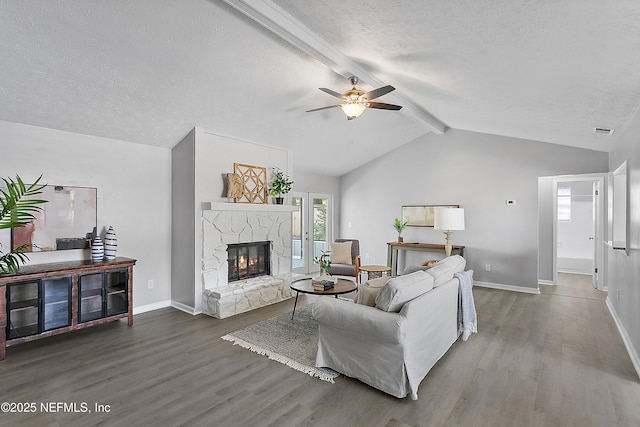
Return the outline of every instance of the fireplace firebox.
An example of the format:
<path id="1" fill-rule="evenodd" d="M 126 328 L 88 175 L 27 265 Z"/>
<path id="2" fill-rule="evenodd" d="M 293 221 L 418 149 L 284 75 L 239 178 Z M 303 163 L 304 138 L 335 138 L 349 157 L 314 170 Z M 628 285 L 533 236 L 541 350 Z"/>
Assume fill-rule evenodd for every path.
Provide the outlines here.
<path id="1" fill-rule="evenodd" d="M 236 281 L 266 275 L 270 275 L 270 241 L 261 241 L 259 242 L 253 242 L 233 244 L 229 244 L 227 249 L 228 253 L 228 282 Z"/>

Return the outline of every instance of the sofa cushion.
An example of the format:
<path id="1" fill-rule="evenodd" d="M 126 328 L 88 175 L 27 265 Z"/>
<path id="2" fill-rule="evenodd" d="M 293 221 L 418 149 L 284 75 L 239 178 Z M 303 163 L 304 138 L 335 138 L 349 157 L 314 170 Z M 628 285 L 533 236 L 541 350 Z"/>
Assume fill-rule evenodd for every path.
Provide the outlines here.
<path id="1" fill-rule="evenodd" d="M 406 303 L 423 294 L 433 289 L 434 282 L 433 277 L 422 271 L 418 271 L 404 276 L 395 277 L 391 279 L 385 284 L 375 300 L 377 308 L 387 312 L 399 312 Z"/>
<path id="2" fill-rule="evenodd" d="M 466 264 L 466 260 L 459 255 L 454 255 L 441 260 L 433 267 L 425 272 L 434 278 L 434 287 L 437 287 L 447 282 L 453 278 L 454 273 L 464 271 Z"/>
<path id="3" fill-rule="evenodd" d="M 360 286 L 355 300 L 356 303 L 373 307 L 376 305 L 375 301 L 383 286 L 391 279 L 390 275 L 377 278 L 373 279 L 367 281 Z"/>
<path id="4" fill-rule="evenodd" d="M 351 248 L 352 244 L 351 240 L 346 242 L 335 242 L 330 245 L 330 259 L 331 263 L 352 265 Z"/>

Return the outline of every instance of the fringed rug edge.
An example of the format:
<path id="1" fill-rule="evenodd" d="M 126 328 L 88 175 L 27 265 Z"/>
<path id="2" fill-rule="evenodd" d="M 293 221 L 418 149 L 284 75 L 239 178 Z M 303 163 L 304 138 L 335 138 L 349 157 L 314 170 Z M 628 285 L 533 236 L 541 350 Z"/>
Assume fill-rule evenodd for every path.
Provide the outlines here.
<path id="1" fill-rule="evenodd" d="M 234 344 L 258 354 L 267 356 L 270 359 L 285 365 L 293 369 L 307 374 L 313 377 L 316 377 L 326 382 L 335 383 L 334 379 L 338 377 L 340 374 L 325 369 L 308 366 L 274 352 L 265 349 L 257 345 L 253 344 L 232 335 L 233 334 L 228 334 L 221 337 L 221 339 L 231 342 Z"/>

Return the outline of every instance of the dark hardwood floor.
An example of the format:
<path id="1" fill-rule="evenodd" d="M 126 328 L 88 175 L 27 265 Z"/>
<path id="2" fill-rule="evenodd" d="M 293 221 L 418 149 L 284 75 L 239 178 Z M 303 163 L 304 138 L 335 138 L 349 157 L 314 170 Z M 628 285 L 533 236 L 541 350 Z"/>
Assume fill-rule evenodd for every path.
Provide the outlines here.
<path id="1" fill-rule="evenodd" d="M 603 293 L 582 286 L 574 277 L 565 277 L 557 287 L 544 287 L 540 296 L 475 287 L 474 292 L 479 320 L 479 332 L 467 342 L 456 342 L 421 384 L 418 401 L 391 397 L 350 378 L 340 377 L 331 385 L 219 339 L 224 334 L 292 309 L 292 300 L 219 321 L 204 315 L 193 316 L 168 308 L 135 316 L 133 328 L 122 321 L 7 348 L 7 360 L 0 362 L 0 402 L 37 403 L 36 413 L 0 413 L 1 426 L 177 426 L 276 426 L 299 425 L 340 426 L 640 426 L 640 382 L 613 321 L 605 305 Z M 66 413 L 56 403 L 85 403 L 92 412 Z M 109 405 L 108 412 L 95 412 L 95 404 Z M 42 412 L 41 402 L 62 412 Z"/>

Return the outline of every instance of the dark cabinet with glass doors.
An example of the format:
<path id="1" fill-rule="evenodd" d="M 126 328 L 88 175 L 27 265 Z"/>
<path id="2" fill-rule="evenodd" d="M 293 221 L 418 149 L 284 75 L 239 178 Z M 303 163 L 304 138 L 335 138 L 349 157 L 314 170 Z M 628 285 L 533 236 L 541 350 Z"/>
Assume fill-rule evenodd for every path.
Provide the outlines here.
<path id="1" fill-rule="evenodd" d="M 70 326 L 72 321 L 71 310 L 72 281 L 70 276 L 15 283 L 7 285 L 6 293 L 7 297 L 7 322 L 6 331 L 7 339 L 12 339 L 34 335 L 54 329 Z"/>
<path id="2" fill-rule="evenodd" d="M 19 274 L 0 276 L 0 360 L 5 359 L 6 347 L 33 340 L 120 319 L 127 318 L 129 327 L 133 325 L 132 296 L 134 259 L 119 257 L 114 260 L 95 262 L 86 260 L 35 265 L 22 267 Z"/>
<path id="3" fill-rule="evenodd" d="M 78 281 L 79 293 L 78 322 L 81 323 L 121 314 L 127 312 L 128 302 L 128 271 L 124 268 L 123 270 L 111 271 L 81 275 Z"/>

